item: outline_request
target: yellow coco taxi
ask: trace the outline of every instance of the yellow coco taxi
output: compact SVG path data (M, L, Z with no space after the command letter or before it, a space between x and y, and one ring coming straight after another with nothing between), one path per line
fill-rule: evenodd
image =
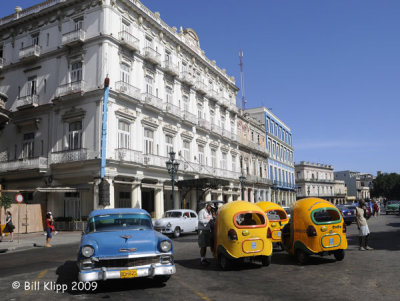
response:
M279 205L275 203L271 202L264 201L256 203L257 206L261 208L261 209L266 215L269 221L269 225L271 229L272 233L272 242L275 243L281 244L282 240L281 232L283 228L289 221L286 211Z
M345 254L343 250L347 249L346 226L340 213L336 207L328 201L318 198L307 198L298 201L294 204L290 222L284 227L282 235L282 240L285 248L290 254L295 255L300 264L304 264L308 259L309 255L318 255L333 254L336 260L342 260Z
M221 206L218 211L215 229L215 242L214 255L222 269L229 269L234 262L240 260L245 261L257 261L266 266L270 265L272 252L272 243L271 239L272 235L267 218L262 210L254 204L244 201L234 201Z

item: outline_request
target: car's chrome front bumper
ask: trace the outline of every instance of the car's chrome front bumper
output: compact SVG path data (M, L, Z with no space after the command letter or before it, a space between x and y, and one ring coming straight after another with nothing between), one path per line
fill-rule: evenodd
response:
M106 268L104 267L100 269L79 270L79 281L87 282L100 280L115 279L120 279L121 277L120 272L124 270L129 270L126 268ZM160 275L171 275L176 273L176 269L174 264L167 265L161 264L154 264L150 265L131 268L128 269L137 270L137 277L152 277Z
M170 228L160 227L156 227L155 225L154 230L155 230L163 234L172 234L174 231Z

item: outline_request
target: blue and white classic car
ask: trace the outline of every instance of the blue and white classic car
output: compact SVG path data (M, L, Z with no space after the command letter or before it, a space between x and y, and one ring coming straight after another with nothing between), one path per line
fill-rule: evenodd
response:
M90 213L88 220L87 227L82 236L78 257L79 275L79 280L84 282L101 280L127 278L144 277L150 277L161 282L166 282L176 271L174 263L172 242L169 238L154 230L153 230L151 217L148 212L142 209L126 208L120 209L108 209L96 210Z

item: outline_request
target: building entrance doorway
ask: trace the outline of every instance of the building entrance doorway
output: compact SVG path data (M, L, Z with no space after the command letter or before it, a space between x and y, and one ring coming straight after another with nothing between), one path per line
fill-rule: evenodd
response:
M153 218L154 215L154 202L155 198L154 189L148 188L142 188L142 209L143 209L150 213Z

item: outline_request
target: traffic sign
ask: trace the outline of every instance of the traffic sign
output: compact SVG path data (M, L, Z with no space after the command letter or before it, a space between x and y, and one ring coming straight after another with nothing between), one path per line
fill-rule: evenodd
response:
M15 198L16 200L16 202L21 203L22 203L24 199L22 194L18 193L20 194L17 194Z

